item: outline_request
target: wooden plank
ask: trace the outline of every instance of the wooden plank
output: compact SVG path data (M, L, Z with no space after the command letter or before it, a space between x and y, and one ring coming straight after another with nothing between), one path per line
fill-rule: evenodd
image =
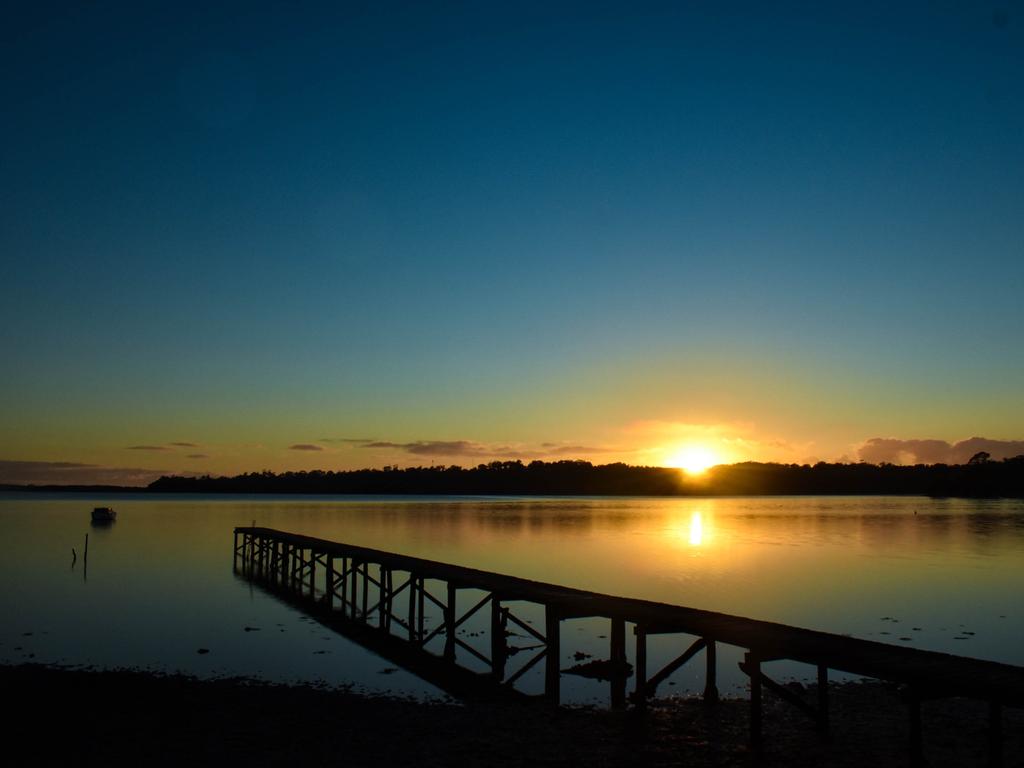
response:
M807 702L795 693L768 677L759 666L756 672L747 666L745 662L740 662L740 669L753 678L755 674L759 676L761 685L766 688L785 701L801 711L817 723L819 719L819 712Z
M684 653L672 661L668 664L651 678L645 682L645 696L648 697L654 696L658 685L687 663L698 653L706 647L706 641L702 638L698 638Z

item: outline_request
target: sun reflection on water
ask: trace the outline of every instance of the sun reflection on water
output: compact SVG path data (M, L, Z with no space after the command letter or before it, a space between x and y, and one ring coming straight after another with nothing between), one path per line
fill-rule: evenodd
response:
M691 514L689 526L689 536L688 541L691 546L701 546L704 542L704 528L702 515L700 511L695 511Z

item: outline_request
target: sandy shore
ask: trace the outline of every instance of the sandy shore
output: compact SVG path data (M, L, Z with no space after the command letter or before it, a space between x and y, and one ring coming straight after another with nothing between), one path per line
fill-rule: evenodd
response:
M25 765L61 762L104 766L239 764L258 766L317 765L377 766L526 765L647 766L742 766L754 763L747 747L747 706L744 700L725 700L710 708L695 700L663 699L644 712L554 708L539 703L476 702L464 704L430 704L307 687L260 684L237 680L202 681L182 676L159 676L133 671L88 671L23 665L0 667L0 688L14 709L5 721L6 753L32 755ZM805 718L790 707L769 699L765 720L766 743L763 766L902 766L907 764L907 723L897 690L878 683L834 685L831 691L833 727L828 739L819 738ZM926 755L931 766L986 766L986 708L975 703L952 699L924 705ZM1024 766L1024 711L1006 711L1005 766Z

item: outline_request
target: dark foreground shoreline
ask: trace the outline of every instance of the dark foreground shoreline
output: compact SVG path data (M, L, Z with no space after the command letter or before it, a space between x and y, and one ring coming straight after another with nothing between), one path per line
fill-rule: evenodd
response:
M747 708L744 700L728 699L711 708L689 698L656 701L647 712L560 708L540 704L484 701L463 704L427 703L304 686L275 685L235 679L206 681L179 675L158 675L136 671L98 671L30 665L0 666L0 688L11 709L4 722L8 754L26 754L28 764L128 765L367 766L670 766L743 766L755 764L746 744ZM819 739L804 717L790 707L769 700L765 721L766 747L762 766L905 766L907 725L898 690L880 683L849 683L831 687L833 726L829 739ZM925 748L930 767L987 765L986 709L977 703L954 699L924 705ZM1005 711L1004 766L1024 766L1024 711Z

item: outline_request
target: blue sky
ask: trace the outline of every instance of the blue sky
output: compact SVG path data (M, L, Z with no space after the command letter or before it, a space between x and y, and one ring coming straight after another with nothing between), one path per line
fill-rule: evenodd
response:
M406 445L435 441L475 445L476 454L436 455L440 462L486 455L545 455L544 444L581 448L581 457L657 463L679 443L711 440L724 459L853 458L868 439L1012 440L1024 436L1024 361L1021 354L1024 221L1024 7L1019 3L826 3L328 4L297 9L285 4L72 4L8 9L0 36L2 211L0 215L0 351L7 364L0 385L0 460L211 472L418 463L417 454L323 440L344 437ZM169 442L194 443L191 460Z

